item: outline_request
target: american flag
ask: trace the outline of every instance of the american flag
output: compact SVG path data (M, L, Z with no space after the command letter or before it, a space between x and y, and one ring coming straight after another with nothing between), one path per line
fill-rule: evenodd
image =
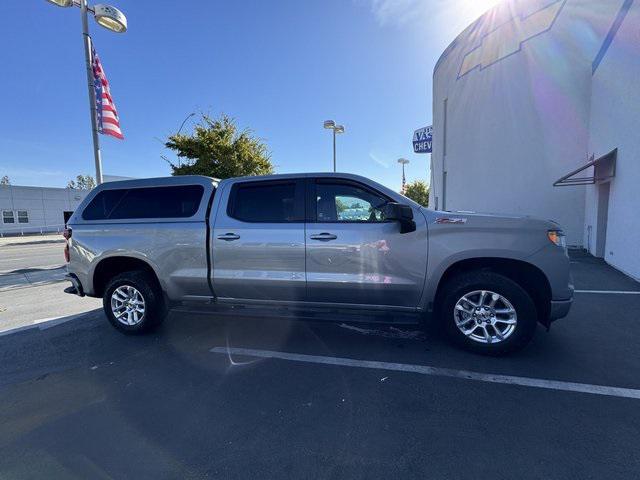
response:
M98 128L99 133L112 136L120 139L124 138L121 131L117 111L110 93L109 85L103 67L95 50L92 45L92 53L94 82Z

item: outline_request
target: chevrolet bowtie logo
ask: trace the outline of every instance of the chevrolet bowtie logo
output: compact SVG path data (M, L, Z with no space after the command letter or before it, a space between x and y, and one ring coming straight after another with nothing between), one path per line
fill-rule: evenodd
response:
M458 76L458 79L477 67L481 70L519 51L524 43L534 37L550 29L553 24L566 0L557 0L526 16L518 14L508 21L498 26L481 38L480 44L464 56Z

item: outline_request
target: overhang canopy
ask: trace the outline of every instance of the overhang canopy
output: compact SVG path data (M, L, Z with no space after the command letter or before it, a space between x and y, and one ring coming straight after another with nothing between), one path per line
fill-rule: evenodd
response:
M552 186L562 186L585 185L597 183L603 183L611 180L615 175L615 169L617 154L617 147L615 149L604 155L596 159L592 155L589 162L583 166L571 172L554 182ZM591 176L576 177L576 175L592 167L593 168Z

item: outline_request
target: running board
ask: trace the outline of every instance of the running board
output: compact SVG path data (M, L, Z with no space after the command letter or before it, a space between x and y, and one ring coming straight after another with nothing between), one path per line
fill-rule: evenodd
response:
M420 323L422 312L411 312L371 310L364 310L342 309L331 307L292 307L256 305L227 305L216 303L211 298L209 303L198 301L186 301L174 307L172 311L184 313L190 313L220 316L249 317L289 319L315 321L394 324L413 325Z

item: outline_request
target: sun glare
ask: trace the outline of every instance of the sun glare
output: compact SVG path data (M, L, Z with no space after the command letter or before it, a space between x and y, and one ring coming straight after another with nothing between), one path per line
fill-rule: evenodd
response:
M462 14L472 22L483 14L488 10L498 4L502 0L457 0L459 7L462 11Z
M500 3L500 2L509 0L453 0L441 3L441 9L436 15L439 20L436 24L436 31L443 37L451 41L456 37L466 28L486 12Z

